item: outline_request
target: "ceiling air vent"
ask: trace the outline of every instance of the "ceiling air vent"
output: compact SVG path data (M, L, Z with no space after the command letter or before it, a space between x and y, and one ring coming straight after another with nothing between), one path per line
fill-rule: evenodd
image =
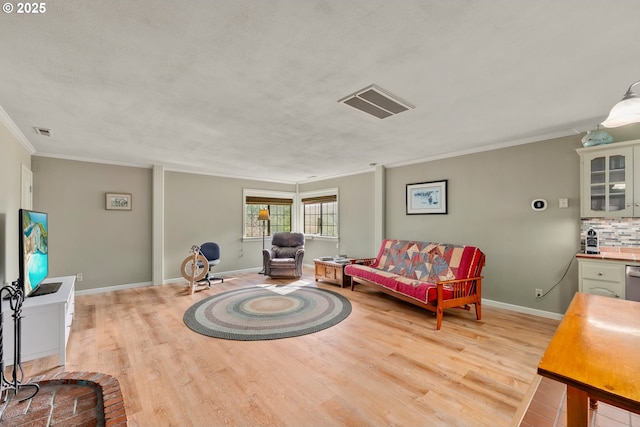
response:
M337 101L345 104L381 119L415 108L415 107L408 103L374 85L372 85Z
M34 128L36 132L36 133L42 136L49 137L51 132L50 129L44 128L36 127Z

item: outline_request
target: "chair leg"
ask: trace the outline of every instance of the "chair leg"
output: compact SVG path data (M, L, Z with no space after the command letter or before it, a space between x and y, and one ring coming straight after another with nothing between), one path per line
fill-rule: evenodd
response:
M205 280L206 282L208 287L211 287L212 281L218 280L222 282L220 283L224 283L224 278L220 277L217 277L209 273L207 273L206 277L197 282L203 285L204 285Z
M436 330L440 330L442 325L443 313L444 311L442 307L438 306L436 312Z
M210 287L212 283L212 281L218 281L218 280L222 283L224 282L224 278L220 277L212 276L210 276L206 279Z

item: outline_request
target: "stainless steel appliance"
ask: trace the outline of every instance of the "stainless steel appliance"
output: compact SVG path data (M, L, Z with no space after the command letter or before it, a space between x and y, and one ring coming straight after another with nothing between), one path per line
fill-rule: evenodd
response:
M599 247L599 240L598 231L592 228L589 228L586 234L585 251L588 254L600 254Z
M626 266L626 273L625 296L625 300L640 301L640 266Z

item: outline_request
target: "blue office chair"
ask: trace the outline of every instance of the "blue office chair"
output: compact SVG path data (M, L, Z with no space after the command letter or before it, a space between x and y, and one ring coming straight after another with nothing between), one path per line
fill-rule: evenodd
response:
M208 271L206 276L198 282L205 282L205 280L210 287L211 281L216 280L220 280L222 284L224 282L224 278L215 276L211 273L211 269L220 262L220 247L217 243L211 242L207 242L201 245L200 250L201 254L207 259L208 263Z

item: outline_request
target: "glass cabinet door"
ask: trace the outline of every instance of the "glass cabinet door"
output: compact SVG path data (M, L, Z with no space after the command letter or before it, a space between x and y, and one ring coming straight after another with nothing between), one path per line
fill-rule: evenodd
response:
M606 172L605 168L607 157L602 156L594 158L590 162L590 192L589 190L590 198L590 202L591 210L595 212L606 212Z
M591 216L600 217L605 216L612 217L633 216L632 197L632 177L633 173L632 154L632 149L620 149L610 151L586 154L584 159L586 176L584 182L589 184L585 187L588 206L584 206L583 216Z
M626 199L627 167L626 169L625 155L613 155L609 157L608 180L609 206L607 211L620 211L625 209L627 200Z

